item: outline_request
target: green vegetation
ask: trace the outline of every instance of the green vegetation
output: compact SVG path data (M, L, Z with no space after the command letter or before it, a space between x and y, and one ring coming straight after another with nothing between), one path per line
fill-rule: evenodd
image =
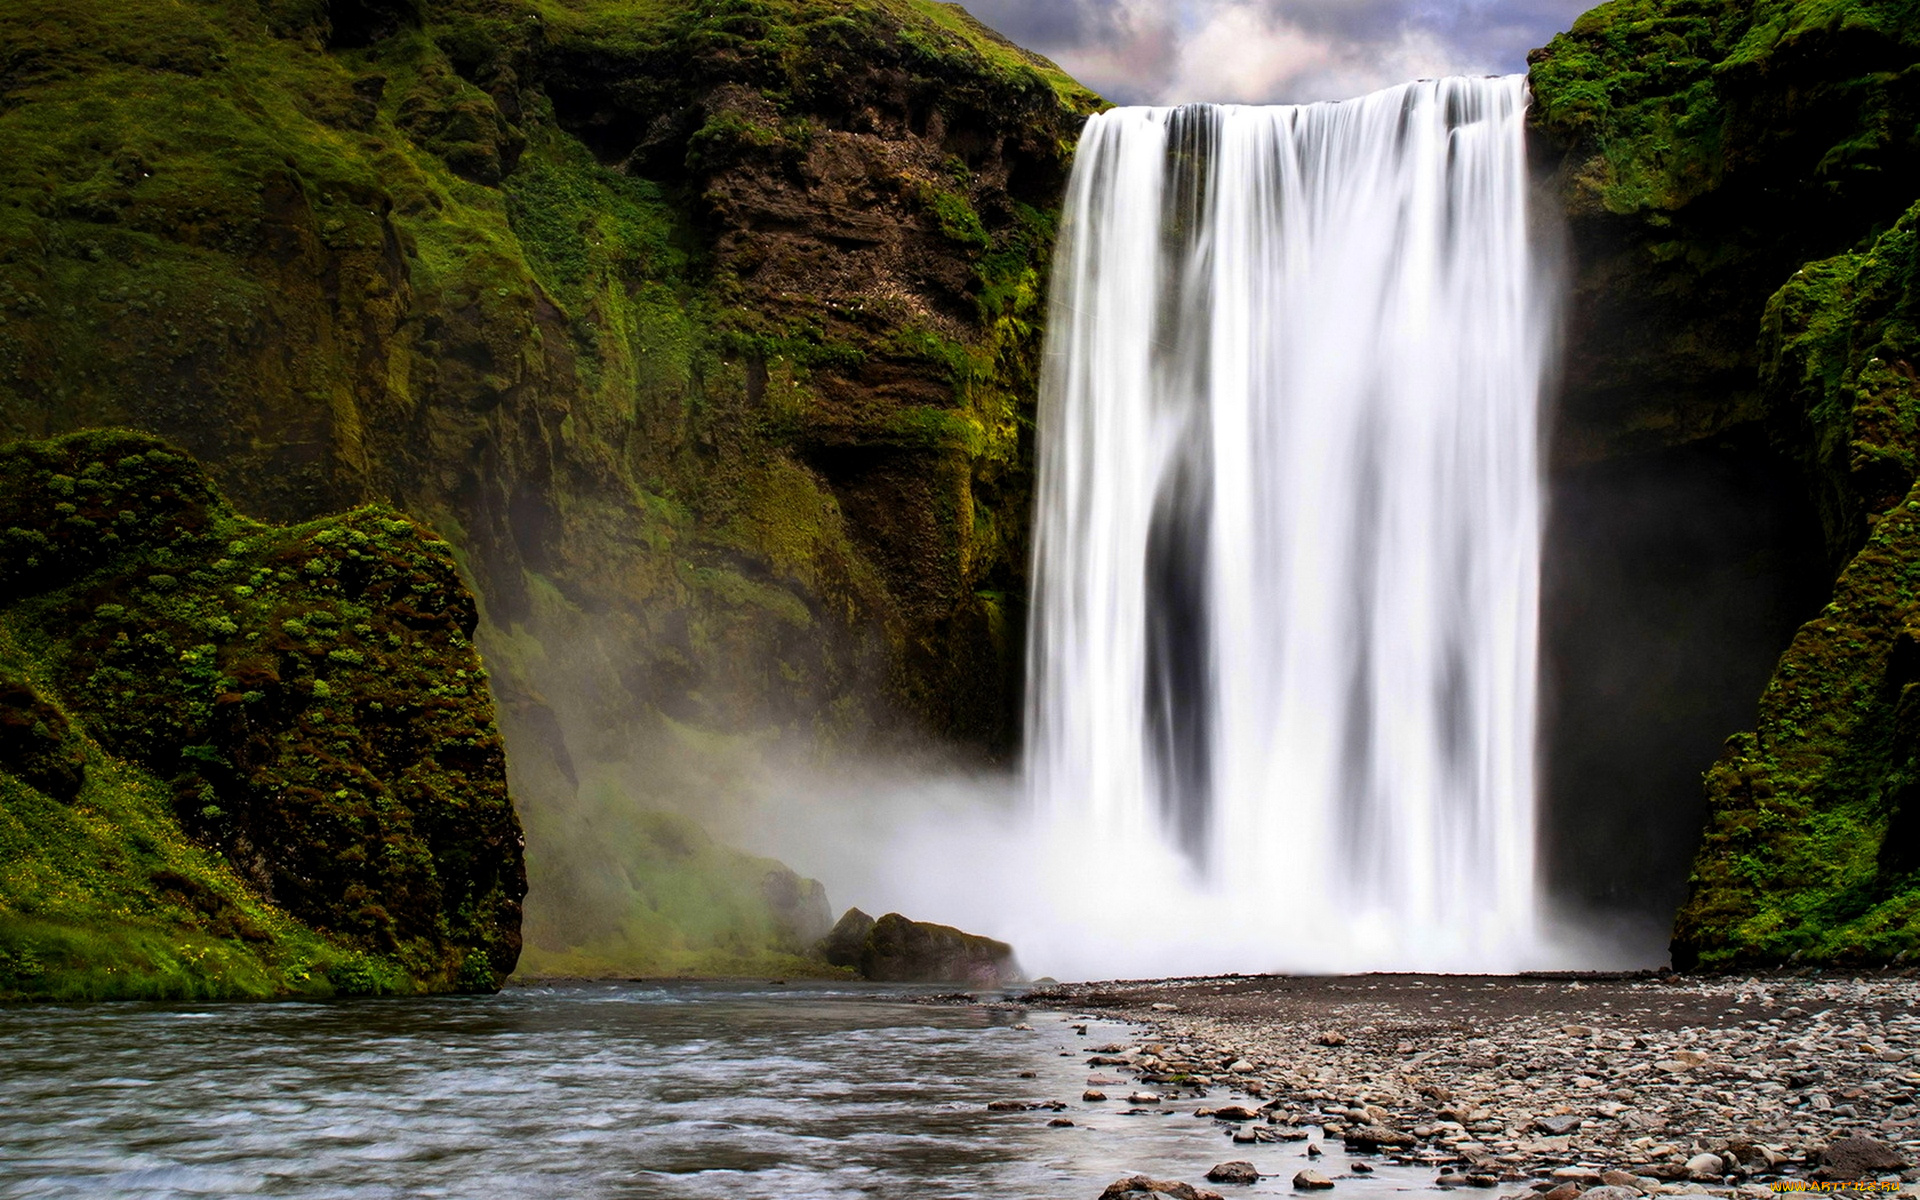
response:
M1858 248L1891 226L1920 193L1920 23L1909 0L1614 0L1582 16L1532 59L1533 122L1539 145L1558 161L1558 183L1583 268L1575 289L1583 334L1561 420L1569 440L1628 454L1706 438L1768 415L1757 382L1755 340L1767 299L1802 264Z
M592 890L570 894L561 928L549 936L556 950L531 944L521 969L535 976L633 974L652 976L834 976L842 973L806 953L829 927L828 899L818 883L802 879L775 860L748 855L714 841L697 822L669 812L634 808L619 791L585 797L586 818L619 853L622 872L597 874L581 881Z
M581 820L606 805L702 818L709 795L676 731L683 726L800 756L862 751L929 734L995 752L1012 743L1026 549L1030 429L1056 202L1081 118L1099 99L950 6L921 0L365 0L80 0L54 17L24 0L0 0L9 67L0 81L0 439L115 425L160 433L201 461L242 513L293 523L375 501L415 514L448 540L479 601L479 628L529 838L529 940L554 956L581 950L563 902L641 860ZM647 930L641 892L615 891ZM582 791L618 779L616 801Z
M1910 0L1611 0L1587 13L1536 56L1531 78L1538 104L1536 122L1554 141L1589 152L1578 171L1579 190L1613 214L1679 210L1777 154L1803 152L1810 156L1811 177L1795 185L1843 190L1883 171L1914 146L1910 70L1920 46L1920 8Z
M1674 933L1675 964L1719 969L1796 962L1859 965L1901 960L1920 946L1920 732L1911 685L1920 678L1914 631L1920 621L1920 499L1912 490L1920 460L1920 389L1916 389L1916 197L1920 195L1920 8L1907 0L1615 0L1588 13L1535 58L1536 127L1562 154L1560 184L1588 270L1589 367L1572 381L1573 422L1631 430L1620 448L1679 443L1758 420L1811 487L1838 578L1830 603L1794 636L1761 700L1755 731L1734 736L1705 778L1709 822Z
M1675 937L1683 957L1711 967L1795 960L1854 964L1890 961L1920 944L1920 681L1920 494L1913 491L1920 444L1920 403L1910 362L1920 357L1920 244L1917 208L1863 251L1806 265L1770 300L1764 329L1762 380L1776 421L1816 484L1830 548L1849 560L1827 608L1798 633L1763 698L1757 732L1736 736L1706 779L1713 817Z
M235 515L192 460L151 436L106 431L0 448L0 699L0 992L60 998L258 997L492 989L513 970L519 952L520 830L507 796L503 752L472 635L476 615L445 543L395 511L377 506L286 528Z

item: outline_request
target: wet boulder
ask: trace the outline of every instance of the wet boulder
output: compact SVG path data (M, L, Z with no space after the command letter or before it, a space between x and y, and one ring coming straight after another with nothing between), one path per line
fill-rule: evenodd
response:
M1223 1200L1220 1194L1209 1189L1195 1187L1182 1181L1156 1180L1144 1175L1135 1175L1115 1181L1101 1193L1100 1200Z
M1017 980L1018 973L1010 944L965 932L953 927L915 921L893 912L879 918L868 933L860 962L860 972L866 979L888 982L954 982L980 986L997 986Z
M831 965L859 969L868 936L875 924L874 918L857 908L850 908L832 927L824 939L816 945L816 953Z

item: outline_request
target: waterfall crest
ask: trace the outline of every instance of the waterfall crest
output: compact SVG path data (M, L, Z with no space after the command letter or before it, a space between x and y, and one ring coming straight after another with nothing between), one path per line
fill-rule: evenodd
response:
M1178 864L1189 884L1260 927L1271 957L1239 966L1512 968L1534 938L1536 640L1542 503L1539 409L1554 293L1528 242L1524 77L1422 81L1336 105L1116 109L1091 118L1081 138L1058 249L1042 402L1029 673L1027 788L1040 820L1088 852L1131 863Z

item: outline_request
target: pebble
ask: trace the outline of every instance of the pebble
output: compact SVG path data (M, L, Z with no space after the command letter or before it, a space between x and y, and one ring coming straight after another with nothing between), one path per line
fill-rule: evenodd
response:
M1711 1153L1702 1153L1689 1158L1684 1164L1686 1176L1694 1181L1706 1181L1717 1180L1726 1173L1726 1164L1718 1155Z
M1252 1162L1236 1160L1215 1165L1207 1173L1206 1178L1209 1182L1250 1184L1259 1182L1260 1174Z
M1364 976L1338 994L1252 1008L1236 993L1234 1016L1212 1014L1203 983L1162 985L1115 1008L1107 989L1102 1007L1142 1023L1139 1044L1102 1046L1092 1052L1121 1075L1167 1077L1169 1086L1127 1097L1136 1106L1216 1092L1212 1117L1238 1107L1266 1120L1232 1117L1235 1143L1302 1135L1309 1126L1358 1148L1369 1143L1400 1162L1454 1167L1451 1185L1533 1186L1519 1200L1637 1200L1645 1196L1704 1194L1735 1200L1765 1197L1769 1180L1821 1177L1831 1181L1920 1173L1920 977L1892 973L1862 977L1811 973L1794 975L1404 983ZM1469 1010L1476 990L1531 988L1529 1002Z
M1101 1193L1100 1200L1158 1200L1163 1197L1169 1200L1223 1200L1220 1194L1209 1189L1197 1188L1182 1181L1156 1180L1144 1175L1136 1175L1115 1181Z

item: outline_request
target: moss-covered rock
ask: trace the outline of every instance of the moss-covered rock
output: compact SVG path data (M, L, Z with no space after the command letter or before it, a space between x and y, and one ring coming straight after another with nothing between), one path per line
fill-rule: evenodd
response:
M236 515L191 458L147 435L106 431L0 446L0 929L8 961L39 964L0 988L54 996L253 995L411 990L491 990L514 969L520 949L521 843L484 670L471 640L477 615L446 543L399 513L377 505L287 528Z
M1019 976L1010 944L943 925L914 921L894 912L874 920L861 952L860 971L864 978L882 982L968 983L978 986L995 986L1016 981Z
M1764 328L1762 384L1773 419L1815 479L1829 547L1839 558L1851 555L1828 606L1796 635L1763 699L1757 731L1735 737L1706 780L1712 819L1674 935L1677 960L1708 966L1738 966L1789 960L1850 964L1884 962L1920 948L1920 708L1920 656L1914 630L1920 622L1920 497L1913 492L1920 441L1920 389L1910 364L1920 356L1920 209L1915 209L1863 251L1807 264L1769 301Z
M201 459L243 512L293 522L377 499L419 516L455 544L481 602L481 628L530 838L533 940L564 953L566 914L540 900L595 887L622 855L583 830L581 787L617 779L633 805L700 816L708 797L663 782L703 775L683 754L687 730L802 754L865 749L928 735L990 755L1009 748L1017 725L1031 416L1044 274L1073 135L1095 98L950 6L923 0L719 0L709 3L303 0L170 6L151 0L84 0L54 16L24 0L0 0L0 437L118 424L161 432Z
M1563 461L1612 455L1698 440L1762 417L1754 339L1768 296L1803 263L1843 251L1891 225L1920 192L1920 22L1910 0L1614 0L1588 12L1531 59L1536 149L1554 170L1554 185L1570 223L1575 273L1565 400L1556 453Z
M850 908L812 948L813 956L827 964L857 972L861 978L879 982L906 983L963 983L979 986L994 986L1014 982L1020 978L1012 947L1004 942L941 925L911 920L897 913L888 913L877 920L858 908Z

